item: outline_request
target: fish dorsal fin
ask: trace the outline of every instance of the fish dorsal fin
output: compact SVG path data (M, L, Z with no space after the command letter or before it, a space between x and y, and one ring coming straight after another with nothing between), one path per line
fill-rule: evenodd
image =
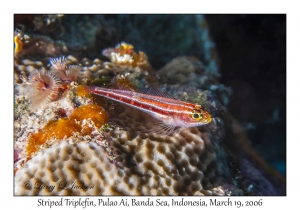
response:
M113 79L107 88L112 89L122 90L131 91L136 91L137 87L129 81L129 80L122 76L118 75L117 74L116 78Z
M139 91L138 92L145 94L151 95L158 96L166 98L176 99L175 98L170 96L167 92L163 91L161 87L157 84L155 83L152 83L148 84L143 88Z

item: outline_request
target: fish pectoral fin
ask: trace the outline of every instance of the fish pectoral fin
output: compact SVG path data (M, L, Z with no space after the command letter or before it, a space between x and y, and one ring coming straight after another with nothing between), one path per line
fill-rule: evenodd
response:
M146 134L150 134L169 135L174 132L175 128L174 126L167 124L166 124L154 117L146 113L128 106L121 104L117 103L118 105L113 109L109 111L110 117L110 122L126 131L130 133L134 136L139 133Z
M175 127L171 125L166 124L162 122L157 123L159 124L154 124L152 128L146 133L149 133L163 135L169 135L174 132Z
M174 133L180 134L181 132L184 128L185 127L179 127L175 129L174 128Z

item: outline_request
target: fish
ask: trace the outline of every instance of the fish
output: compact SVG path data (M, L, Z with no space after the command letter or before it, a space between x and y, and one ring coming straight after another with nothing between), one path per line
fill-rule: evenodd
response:
M132 107L146 113L154 118L159 121L159 133L166 134L170 134L177 130L180 132L183 128L201 126L209 123L212 121L212 117L210 113L204 109L204 107L200 105L182 101L171 98L165 93L154 90L149 94L128 90L116 89L112 89L100 87L89 87L89 92L92 94L98 95L121 103Z

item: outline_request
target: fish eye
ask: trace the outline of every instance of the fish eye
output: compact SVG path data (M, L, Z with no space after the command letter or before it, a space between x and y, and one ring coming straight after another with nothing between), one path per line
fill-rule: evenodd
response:
M202 118L200 113L193 113L192 116L193 119L201 119Z

